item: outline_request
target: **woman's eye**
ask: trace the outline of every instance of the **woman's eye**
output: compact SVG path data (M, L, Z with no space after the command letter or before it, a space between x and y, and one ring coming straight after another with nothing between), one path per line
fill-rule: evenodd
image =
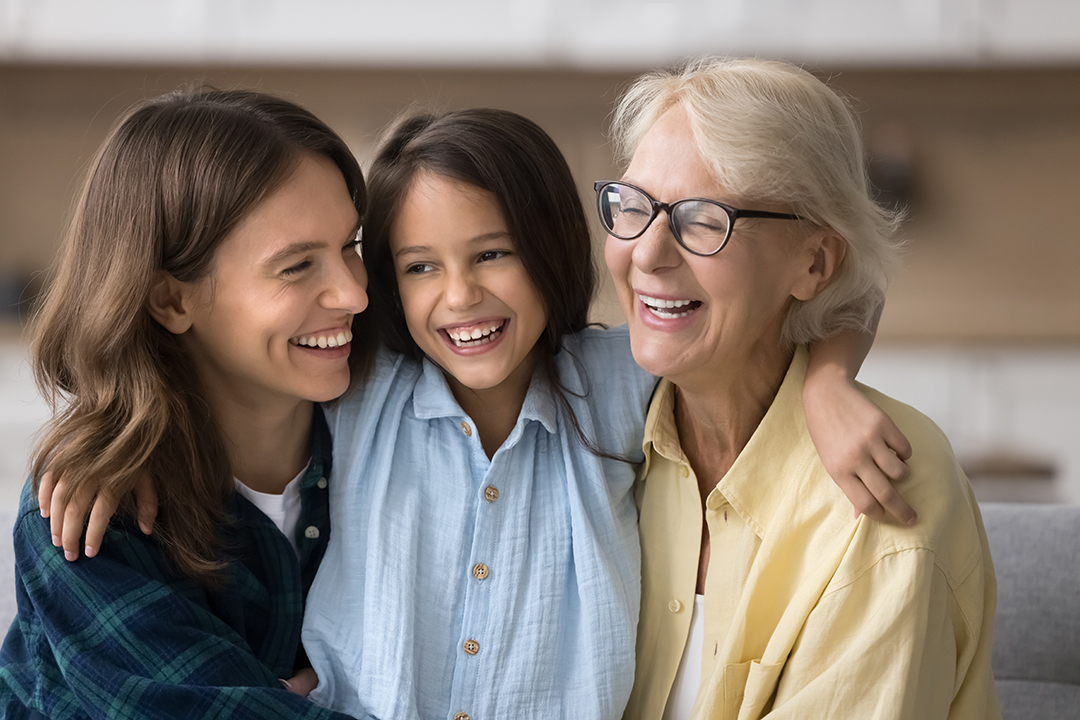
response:
M478 257L478 262L486 262L500 259L511 254L510 251L504 250L492 250L481 253Z
M305 260L281 271L282 275L289 276L299 273L309 268L312 264L310 260Z

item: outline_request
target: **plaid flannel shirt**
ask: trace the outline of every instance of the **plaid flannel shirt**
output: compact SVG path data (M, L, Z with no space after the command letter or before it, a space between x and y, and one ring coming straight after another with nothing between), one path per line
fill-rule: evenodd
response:
M312 432L312 459L300 485L302 509L297 529L299 559L274 523L239 494L233 497L229 508L236 521L225 531L230 561L221 587L210 590L175 572L153 536L144 536L131 519L115 517L97 558L67 562L51 541L49 521L41 517L29 481L23 492L14 532L18 612L0 651L0 710L8 720L27 718L149 720L153 718L299 718L343 720L346 716L324 709L281 688L278 678L292 677L298 652L304 600L330 537L326 479L331 468L330 437L320 409L316 410Z

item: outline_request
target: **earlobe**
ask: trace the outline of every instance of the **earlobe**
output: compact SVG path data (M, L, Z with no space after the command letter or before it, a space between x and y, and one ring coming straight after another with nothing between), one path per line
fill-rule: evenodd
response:
M814 234L807 242L805 257L809 260L810 264L801 274L792 293L798 300L807 301L815 297L828 286L846 255L847 242L832 230L825 228Z
M193 287L160 270L156 275L150 289L146 302L147 308L152 317L170 333L179 335L187 331L192 326L192 318L189 308Z

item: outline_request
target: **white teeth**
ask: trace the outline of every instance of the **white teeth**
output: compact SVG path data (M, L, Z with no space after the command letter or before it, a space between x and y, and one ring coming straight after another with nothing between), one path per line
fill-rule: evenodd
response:
M319 336L303 336L295 339L292 343L300 346L324 348L332 348L342 346L352 341L353 335L350 328L339 332L335 335Z
M639 299L647 305L653 308L679 308L690 304L693 300L664 300L642 295L638 295Z
M691 300L666 300L638 294L637 296L646 306L651 313L662 319L672 319L686 316L691 312L690 308L683 312L670 312L668 311L688 306L695 301Z
M499 323L486 328L477 328L470 331L447 331L449 336L454 342L459 347L465 344L476 345L481 345L491 341L491 335L502 328L503 323Z

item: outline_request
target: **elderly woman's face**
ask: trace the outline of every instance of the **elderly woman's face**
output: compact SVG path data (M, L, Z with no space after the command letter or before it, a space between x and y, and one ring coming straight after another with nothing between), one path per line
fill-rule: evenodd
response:
M725 248L716 255L704 257L691 254L679 246L671 233L666 213L660 213L641 237L630 241L607 237L606 260L629 324L634 358L646 371L673 379L710 378L720 373L750 371L760 359L782 353L781 329L794 295L802 296L813 254L805 250L806 229L799 222L771 219L739 219ZM685 111L679 105L662 115L641 141L623 179L641 188L658 201L670 203L689 197L717 200L744 209L790 212L790 208L753 202L752 198L735 197L713 179L696 147Z

